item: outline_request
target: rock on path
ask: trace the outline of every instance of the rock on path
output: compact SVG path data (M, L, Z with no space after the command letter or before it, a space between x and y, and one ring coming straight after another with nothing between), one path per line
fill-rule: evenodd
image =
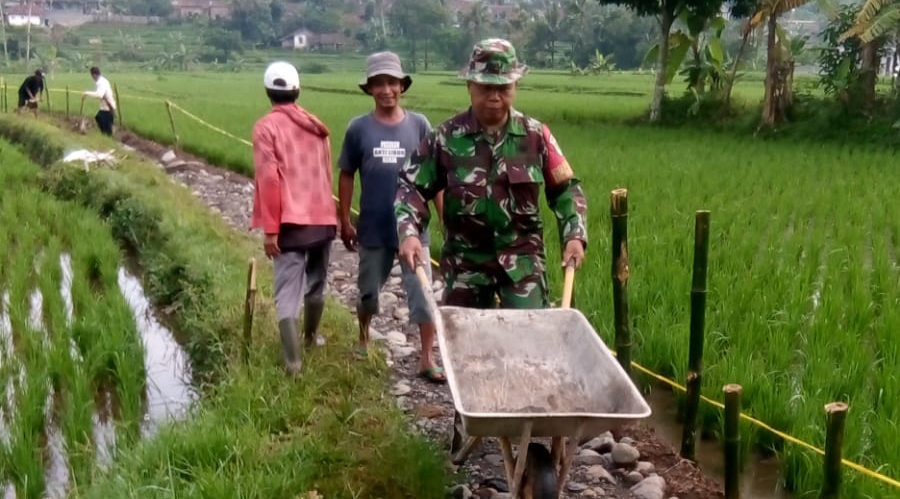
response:
M392 369L391 384L387 391L396 398L397 406L408 415L412 429L426 436L448 450L454 411L448 386L430 384L416 376L419 348L417 331L405 322L408 316L405 293L401 286L399 266L395 266L381 296L381 314L372 320L372 339L383 348ZM643 461L633 441L626 437L617 442L611 433L606 432L580 446L561 498L603 498L666 499L667 484L651 462ZM193 194L237 230L246 233L252 208L253 182L248 178L227 170L205 164L202 160L183 153L177 153L126 131L121 138L129 150L137 150L149 156L177 182L190 189ZM448 490L448 497L473 497L503 499L509 497L500 450L496 439L485 439L462 467L471 480ZM357 254L346 251L340 240L333 243L328 281L330 294L351 310L355 310ZM438 280L432 285L437 299L442 297L443 283Z

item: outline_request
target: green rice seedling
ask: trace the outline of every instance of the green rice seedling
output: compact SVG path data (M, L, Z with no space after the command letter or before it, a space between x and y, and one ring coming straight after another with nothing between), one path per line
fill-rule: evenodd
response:
M55 256L47 260L41 275L41 290L44 297L44 309L45 323L48 329L50 348L48 352L48 378L54 390L54 400L51 420L64 434L71 473L74 481L79 482L88 478L92 469L94 456L91 437L92 423L93 396L88 379L84 374L81 359L77 351L73 352L71 336L63 295L63 270L60 264L61 258L59 241L53 238L47 246L47 254Z
M117 276L120 254L107 229L89 210L62 202L26 185L3 184L0 205L0 232L3 236L2 290L9 293L10 305L3 310L10 317L14 352L4 352L1 381L13 381L14 400L4 413L11 444L0 451L4 472L0 481L10 480L15 486L19 497L37 497L44 493L47 484L59 485L88 483L94 474L95 458L92 439L94 396L100 385L116 392L123 445L130 446L137 441L144 410L142 400L145 379L140 341L129 309L118 290ZM11 147L0 150L5 173L28 170L29 162ZM60 257L65 246L72 258L71 290L65 289ZM57 474L47 483L44 479L48 465L71 466L71 476ZM53 437L60 431L66 437L63 453L52 452Z
M46 361L44 357L44 344L40 332L32 328L28 318L31 313L31 305L28 300L20 297L30 295L31 287L26 285L32 272L31 263L26 261L15 269L13 290L29 290L26 292L12 293L10 314L20 373L15 389L13 416L10 426L11 440L8 453L9 458L6 464L10 477L16 488L18 497L37 497L44 489L44 471L43 450L45 422L45 411L49 393L46 375Z
M118 289L119 250L112 243L78 246L72 249L73 272L80 277L74 305L78 317L73 327L72 334L83 356L85 369L93 381L93 391L114 390L118 424L117 441L125 445L133 443L139 437L138 428L143 415L142 395L145 382L142 351L134 320ZM83 235L92 238L102 236L102 226L88 227L85 222L77 225ZM104 330L104 335L96 335L97 330Z

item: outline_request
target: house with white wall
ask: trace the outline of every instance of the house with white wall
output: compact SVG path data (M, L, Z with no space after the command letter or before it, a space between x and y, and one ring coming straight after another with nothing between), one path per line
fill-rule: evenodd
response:
M7 25L12 26L25 26L30 23L33 26L49 26L49 20L45 18L45 9L38 7L18 4L10 6L4 6L4 12Z
M287 35L281 39L282 47L287 48L291 48L297 50L307 49L312 43L313 33L305 28L301 28Z

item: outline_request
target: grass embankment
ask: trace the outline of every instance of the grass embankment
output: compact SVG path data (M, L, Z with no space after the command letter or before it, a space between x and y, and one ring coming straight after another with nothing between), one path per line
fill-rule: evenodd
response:
M142 348L130 310L118 289L117 272L120 259L118 247L98 217L85 208L57 199L41 191L36 181L40 169L6 141L0 141L0 253L0 323L0 386L10 390L11 400L4 397L0 428L6 428L11 439L0 447L0 487L11 482L20 498L39 497L45 490L45 462L60 457L45 449L56 433L61 432L68 450L67 457L74 483L88 482L97 453L91 439L96 395L109 393L115 401L117 420L117 442L126 448L139 438L139 428L144 412L142 396L145 377ZM71 271L71 284L64 272Z
M96 211L108 224L115 238L141 262L147 291L160 310L175 311L169 318L184 340L195 368L195 377L205 381L203 402L190 421L164 429L153 440L140 443L134 450L120 455L112 472L80 487L78 497L170 497L188 494L215 497L296 497L314 489L326 497L442 498L445 481L442 458L423 440L410 436L392 398L384 395L386 367L381 360L359 364L346 355L356 330L351 316L336 302L329 301L323 328L330 343L308 357L304 379L289 383L280 369L280 349L272 304L270 266L253 237L233 231L151 163L131 157L113 169L96 168L87 173L79 167L53 163L44 178L44 187L60 198L76 201ZM99 136L79 136L59 131L50 125L8 116L0 118L0 131L34 138L30 144L50 143L59 149L83 146L106 150L114 144ZM241 365L239 343L248 259L252 255L261 263L253 346L249 368ZM32 156L40 157L40 149L25 145Z

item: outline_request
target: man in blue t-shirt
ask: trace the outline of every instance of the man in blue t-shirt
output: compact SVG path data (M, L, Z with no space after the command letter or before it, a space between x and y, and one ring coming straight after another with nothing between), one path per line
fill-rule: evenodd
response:
M393 268L399 246L393 205L399 170L432 127L424 115L402 109L399 98L411 85L412 79L402 71L399 56L391 52L378 52L367 57L367 76L358 86L374 99L375 109L369 113L353 118L348 125L338 163L340 170L339 185L341 238L348 250L359 252L357 317L359 322L359 343L355 352L362 357L367 355L370 321L379 311L379 294ZM436 365L433 353L435 330L431 311L423 293L431 290L423 290L413 269L401 262L402 281L407 294L411 322L418 325L422 344L419 375L430 381L443 383L446 379L442 368ZM350 208L356 172L360 175L361 191L358 227L354 228L350 221ZM435 198L435 207L441 220L443 207L441 194ZM428 261L428 231L421 235ZM431 280L431 265L425 265L426 271Z

